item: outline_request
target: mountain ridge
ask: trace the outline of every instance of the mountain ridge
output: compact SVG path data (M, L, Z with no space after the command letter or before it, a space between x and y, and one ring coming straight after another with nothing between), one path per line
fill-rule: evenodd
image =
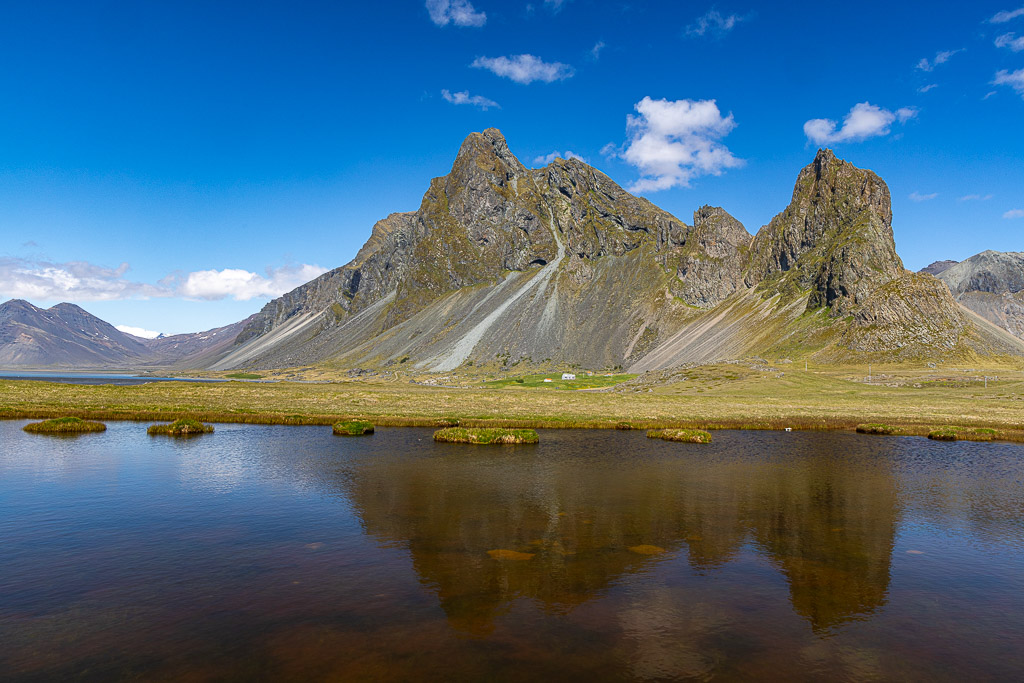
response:
M974 313L1016 336L1024 339L1024 252L1001 252L987 250L960 262L950 261L938 262L940 270L935 275L947 285L957 302ZM925 269L934 271L937 266L934 262Z
M895 249L889 189L877 175L839 159L825 148L798 175L790 205L753 236L722 208L701 206L690 225L644 199L630 195L604 174L577 159L557 159L541 169L528 169L514 157L499 130L490 129L466 137L448 175L432 180L417 211L391 215L377 224L355 260L266 305L215 369L281 367L312 362L352 367L411 362L418 370L450 371L463 364L553 363L641 369L720 358L721 354L766 353L803 348L822 360L839 359L850 353L901 359L1020 352L1022 348L965 315L942 284L930 276L906 271Z
M422 372L449 372L462 367L571 366L642 371L746 356L807 357L820 362L936 360L1024 354L1024 342L1000 329L998 316L980 316L957 302L948 280L967 266L935 264L919 274L906 271L895 247L890 192L882 178L822 150L798 173L790 203L753 235L723 208L704 205L693 212L692 226L644 198L631 195L600 171L577 159L556 159L540 169L527 168L514 156L501 132L492 128L466 136L448 174L431 180L417 210L390 214L376 223L354 259L268 302L254 315L231 326L179 338L144 340L106 336L114 347L98 352L125 362L156 363L216 371L240 368L259 370L319 364L337 368L400 366Z
M218 356L231 346L249 319L207 331L145 339L121 331L75 304L63 302L44 310L22 299L12 299L0 304L0 367L67 368L99 369L114 368L180 367L202 363L205 359Z

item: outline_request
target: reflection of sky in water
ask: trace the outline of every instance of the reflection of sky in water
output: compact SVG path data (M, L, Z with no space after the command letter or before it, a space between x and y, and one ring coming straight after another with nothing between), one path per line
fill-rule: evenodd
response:
M538 447L469 448L431 442L429 430L382 430L368 438L334 438L329 428L218 425L215 433L185 440L147 437L143 423L110 423L107 433L65 439L22 434L19 422L0 422L0 669L28 678L64 678L86 670L101 678L446 678L577 677L655 679L686 677L955 678L967 675L1004 679L1024 672L1018 644L1024 637L1024 447L1004 444L937 444L922 439L876 438L843 434L719 432L710 447L651 441L638 432L548 431Z

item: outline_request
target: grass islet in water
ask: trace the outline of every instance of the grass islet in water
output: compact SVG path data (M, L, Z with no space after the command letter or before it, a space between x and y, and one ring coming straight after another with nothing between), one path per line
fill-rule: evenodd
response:
M707 431L692 429L658 429L656 430L648 430L647 434L648 438L657 438L669 441L706 444L711 442L711 434Z
M189 436L207 433L211 433L215 430L212 425L205 424L197 420L186 418L181 418L169 424L161 424L151 425L146 432L150 435Z
M449 427L435 431L432 439L437 442L477 444L534 444L539 442L539 438L535 430L529 429L476 428Z
M897 427L889 425L877 423L867 423L857 425L856 430L859 433L864 434L891 435L898 434L902 431Z
M107 429L106 425L100 422L84 420L77 417L62 417L29 424L23 427L24 431L35 433L70 434L94 432L101 432Z
M335 435L350 436L358 436L374 434L374 426L371 422L358 420L348 420L346 421L340 421L335 423L332 428Z

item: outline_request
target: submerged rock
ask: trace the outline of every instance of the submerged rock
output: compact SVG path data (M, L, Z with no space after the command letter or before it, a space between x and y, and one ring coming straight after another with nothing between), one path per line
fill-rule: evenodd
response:
M504 549L496 549L487 551L487 554L492 558L498 560L523 561L532 559L535 555L534 553L527 553Z
M655 555L662 554L666 552L665 548L653 545L644 544L630 547L627 549L633 553L643 555Z

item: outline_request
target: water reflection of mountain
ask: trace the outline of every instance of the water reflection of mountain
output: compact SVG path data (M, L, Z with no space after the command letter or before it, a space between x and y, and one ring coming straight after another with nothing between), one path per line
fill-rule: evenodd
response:
M707 448L648 442L639 434L575 432L535 449L468 450L436 446L423 455L387 456L357 461L347 477L346 491L369 533L383 541L408 546L420 579L435 590L452 626L477 635L491 631L493 618L519 597L533 598L549 611L567 611L606 590L618 579L684 553L691 572L711 574L746 550L767 557L789 582L792 607L818 631L870 613L885 603L897 510L896 486L886 458L873 455L884 441L824 435L791 435L788 441L764 434L731 434ZM513 559L495 559L488 551L509 550Z

